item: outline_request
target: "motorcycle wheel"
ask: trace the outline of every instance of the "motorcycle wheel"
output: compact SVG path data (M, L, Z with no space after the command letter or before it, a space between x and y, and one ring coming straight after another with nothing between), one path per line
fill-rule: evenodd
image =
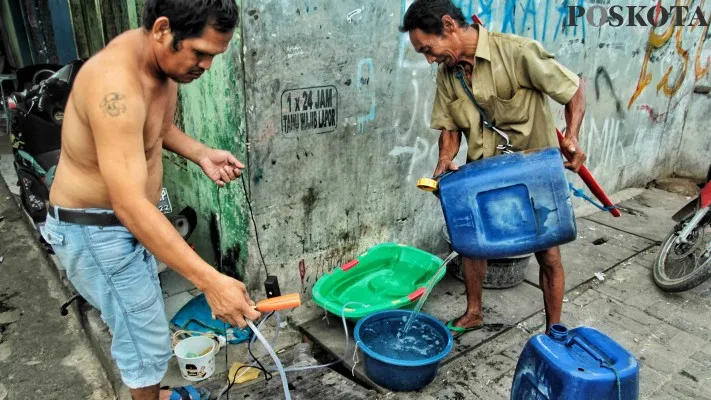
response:
M711 251L706 251L711 237L711 220L704 221L690 234L691 244L677 243L678 234L691 217L677 225L674 230L663 242L653 268L653 278L656 285L661 289L668 292L680 292L692 289L711 277Z

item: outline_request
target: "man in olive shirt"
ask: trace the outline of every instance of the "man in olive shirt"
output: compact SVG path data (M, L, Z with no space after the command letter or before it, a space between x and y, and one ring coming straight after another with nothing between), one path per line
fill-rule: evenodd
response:
M459 168L452 162L459 150L462 132L467 139L467 162L502 154L498 146L506 144L505 138L483 123L483 118L457 75L460 71L467 86L489 121L508 136L515 151L554 147L558 146L557 135L547 96L564 106L567 131L563 146L574 154L574 160L564 166L577 172L587 158L578 144L578 135L585 111L585 96L580 78L561 65L535 40L512 35L489 32L480 24L468 25L461 11L449 0L416 0L407 11L400 31L409 33L411 42L417 52L423 54L429 63L438 62L437 90L432 113L431 128L441 130L439 160L434 175ZM560 322L564 289L564 272L558 247L535 253L541 269L539 274L546 314L546 331L554 324ZM483 327L482 298L482 285L487 269L487 261L463 258L463 271L467 293L467 308L464 315L448 323L449 328L457 334Z

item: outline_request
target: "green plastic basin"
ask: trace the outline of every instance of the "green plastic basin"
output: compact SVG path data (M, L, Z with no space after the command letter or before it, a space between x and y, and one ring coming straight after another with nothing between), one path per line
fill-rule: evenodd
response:
M346 319L356 320L376 312L401 308L413 305L424 293L425 287L444 261L440 258L417 248L391 243L386 243L371 248L348 263L321 277L314 286L312 292L314 302L321 307L338 316L345 312ZM446 271L442 269L435 279L437 283L441 280Z

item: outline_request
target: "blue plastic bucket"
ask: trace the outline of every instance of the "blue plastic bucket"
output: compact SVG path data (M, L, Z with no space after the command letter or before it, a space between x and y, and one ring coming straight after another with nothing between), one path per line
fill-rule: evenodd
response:
M366 374L376 384L393 391L415 391L425 387L433 381L437 374L440 361L449 354L453 347L453 338L450 332L443 323L429 315L422 313L417 317L417 321L429 326L443 343L443 350L437 354L428 358L409 360L395 359L376 352L369 346L368 339L364 342L364 330L386 320L400 323L411 315L413 311L405 310L390 310L369 315L358 322L354 332L355 339L364 355L364 366Z

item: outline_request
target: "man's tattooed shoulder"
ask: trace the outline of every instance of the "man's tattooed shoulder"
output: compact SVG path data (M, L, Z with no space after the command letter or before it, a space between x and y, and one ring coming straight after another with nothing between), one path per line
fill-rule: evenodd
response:
M104 97L100 104L100 107L106 116L117 117L122 114L126 112L125 95L116 92L112 92Z

